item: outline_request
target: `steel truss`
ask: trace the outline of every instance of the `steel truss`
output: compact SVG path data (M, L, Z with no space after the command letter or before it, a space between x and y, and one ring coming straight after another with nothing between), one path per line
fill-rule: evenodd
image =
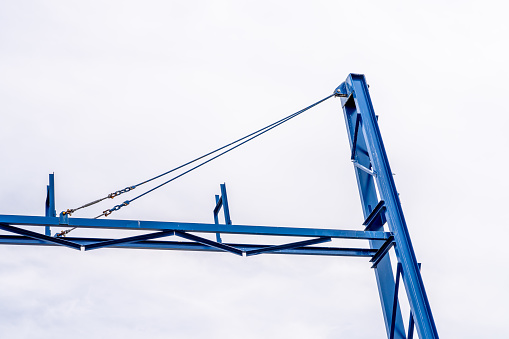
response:
M0 235L0 244L48 246L63 246L77 250L86 251L104 248L152 249L216 252L226 252L241 256L250 256L262 254L285 254L369 257L375 273L388 338L412 338L414 323L420 338L439 338L420 273L420 268L415 256L399 199L371 101L365 76L351 73L345 81L335 91L335 95L341 98L342 105L351 147L351 157L354 167L365 220L363 230L348 230L263 226L231 225L225 184L221 184L221 195L216 195L216 204L213 212L215 224L126 220L71 218L63 212L57 217L55 208L54 175L50 174L49 184L47 188L46 211L45 216L0 215L0 229L16 235ZM51 227L63 227L144 231L144 234L115 239L51 236ZM302 240L276 245L229 243L222 243L221 233L253 236L294 237ZM408 337L405 331L397 297L400 275L403 280L411 310ZM311 246L331 241L333 239L346 239L367 240L369 248L355 248ZM395 278L388 252L394 247L398 263ZM29 230L26 226L44 226L44 233ZM218 224L218 214L223 209L226 225ZM189 241L154 240L167 237L176 237ZM207 239L207 234L215 234L215 240ZM384 224L388 225L389 232L384 231Z

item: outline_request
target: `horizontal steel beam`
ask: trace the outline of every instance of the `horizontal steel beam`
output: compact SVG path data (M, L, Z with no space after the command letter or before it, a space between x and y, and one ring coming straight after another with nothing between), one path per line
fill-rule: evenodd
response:
M67 240L64 240L60 238L56 238L48 236L38 233L5 224L0 223L0 229L13 233L26 236L31 238L58 245L64 246L78 250L82 250L80 245Z
M194 242L158 241L136 241L138 242L116 244L107 247L109 248L126 249L146 249L169 250L216 252L225 252L219 249L202 244ZM371 257L376 253L377 249L357 248L344 248L322 247L300 247L273 252L268 252L268 254L283 254L306 255L339 256L364 257ZM23 236L5 235L0 235L0 245L23 245L46 246L59 246L55 243L50 243ZM101 242L110 241L114 239L90 238L81 238L67 237L68 241L84 246ZM227 245L238 249L245 252L258 249L265 248L270 245L250 244L240 244L228 243Z
M29 216L11 215L0 215L0 223L15 225L40 226L59 226L83 228L96 229L120 229L143 230L171 230L189 232L218 233L255 235L284 236L307 237L325 237L349 239L385 240L392 234L389 232L367 231L308 228L263 226L228 225L193 223L150 221L127 220L103 219L69 218L66 220L66 224L60 224L58 217Z

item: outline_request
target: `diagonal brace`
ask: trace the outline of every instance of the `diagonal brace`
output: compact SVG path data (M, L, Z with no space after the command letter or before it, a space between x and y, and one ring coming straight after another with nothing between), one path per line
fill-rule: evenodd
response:
M383 258L385 255L395 244L393 235L391 235L375 254L370 261L370 262L374 262L371 268L376 268L378 264Z
M393 310L391 320L390 332L389 339L394 339L395 324L398 299L400 277L402 273L402 264L398 262L397 267L396 278L394 295L393 302Z
M363 224L365 227L365 231L367 231L371 230L372 225L376 218L381 212L385 212L386 209L384 200L381 200L375 207L368 217L366 219Z
M158 238L175 235L175 231L171 230L164 231L153 233L135 236L120 239L116 239L98 242L87 245L84 246L85 251L106 247L119 244L124 244Z
M358 114L356 116L356 121L354 130L354 134L353 138L351 154L351 160L355 160L356 150L357 146L357 142L359 126L361 120L361 116L362 115Z
M233 253L237 255L241 256L243 255L243 251L231 246L230 246L203 238L198 236L187 233L180 231L176 231L175 229L175 235L185 239L191 240L199 243L203 244L229 252Z
M65 240L48 236L20 228L11 226L6 224L0 223L0 229L10 232L29 237L35 239L43 241L49 242L68 247L78 250L81 250L81 245Z
M223 203L222 199L222 195L220 198L219 195L217 200L216 198L216 205L213 211L214 215L217 216L217 213L218 215L221 208Z
M304 241L297 242L286 244L273 246L269 246L254 250L246 251L246 256L250 256L268 252L272 252L280 250L284 250L291 249L299 247L302 247L315 244L327 242L331 241L331 237L319 237L321 238L312 239Z

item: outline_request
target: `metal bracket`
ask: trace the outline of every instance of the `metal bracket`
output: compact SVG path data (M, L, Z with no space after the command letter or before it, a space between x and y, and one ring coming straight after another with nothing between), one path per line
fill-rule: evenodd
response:
M371 268L373 268L377 267L378 263L382 260L385 255L395 244L393 235L391 235L379 249L375 254L370 261L370 262L374 262Z
M216 195L215 194L216 205L213 211L214 217L214 222L215 224L219 224L218 217L219 212L223 207L224 216L225 220L225 224L229 225L233 224L232 223L230 216L227 196L225 183L221 184L220 183L221 195L222 196ZM220 233L216 233L216 240L218 243L222 243L222 241Z
M366 219L363 224L365 227L365 231L370 231L372 227L374 224L374 222L379 214L382 221L382 226L381 224L382 227L386 220L384 216L381 212L385 212L386 208L385 203L382 199L375 207L368 217Z
M62 225L69 225L69 216L68 214L64 214L62 211L59 216L59 224Z

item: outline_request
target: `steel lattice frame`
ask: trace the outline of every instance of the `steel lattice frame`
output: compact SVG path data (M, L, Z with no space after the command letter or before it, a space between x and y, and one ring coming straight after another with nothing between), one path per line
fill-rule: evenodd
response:
M115 248L127 248L227 252L239 255L249 256L267 253L282 254L370 257L375 274L388 338L412 338L414 322L420 338L438 338L438 335L404 217L372 104L364 75L351 74L335 91L335 95L341 98L342 105L351 147L351 157L354 167L365 220L363 231L286 227L231 225L225 185L221 184L221 196L216 196L216 205L214 209L214 224L73 218L63 214L57 217L55 209L54 177L51 173L48 185L45 216L0 215L0 229L17 235L0 235L0 244L22 245L59 246L85 251L108 247ZM113 229L147 231L146 234L117 239L66 237L52 237L50 228L63 226L93 229ZM222 243L220 233L260 236L298 237L304 240L278 245ZM402 276L411 310L408 337L405 332L397 297L400 276ZM310 246L330 241L335 238L365 240L369 242L369 248L353 248ZM394 246L398 263L395 278L388 252ZM218 225L217 216L222 207L227 225ZM44 233L35 232L19 226L44 226ZM153 240L172 236L187 239L188 242L161 240ZM216 241L203 237L202 233L216 234ZM388 225L390 232L384 232L384 224Z

